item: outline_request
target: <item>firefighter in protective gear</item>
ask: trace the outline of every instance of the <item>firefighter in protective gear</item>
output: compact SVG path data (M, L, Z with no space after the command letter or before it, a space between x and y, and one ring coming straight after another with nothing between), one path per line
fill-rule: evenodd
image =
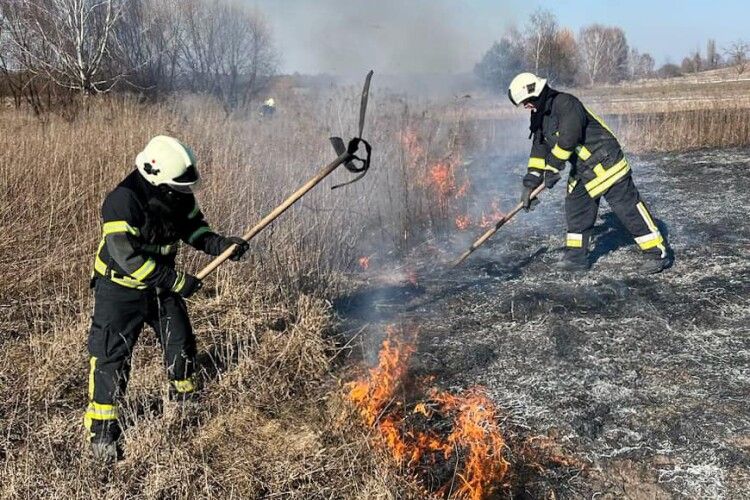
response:
M264 102L260 109L260 113L262 117L268 117L273 116L276 110L276 103L275 99L271 97L264 101Z
M116 459L119 433L117 400L124 395L128 381L132 351L145 322L158 334L170 383L170 398L178 400L187 399L196 389L194 373L195 340L184 300L201 288L200 280L186 272L175 270L175 259L180 241L211 255L218 255L234 243L238 246L232 258L237 261L249 247L242 238L220 236L210 229L192 191L199 179L196 163L191 150L173 137L159 136L152 139L136 159L136 168L105 199L102 208L102 238L96 251L92 281L95 302L88 342L90 357L88 398L89 402L84 421L94 454L97 458L109 461Z
M553 188L561 178L560 173L569 161L571 166L565 203L567 225L566 252L561 264L564 269L573 270L589 269L588 255L590 235L596 219L601 198L605 198L616 215L632 235L646 258L639 270L644 273L657 273L670 266L672 257L668 244L633 182L630 167L618 141L609 127L574 96L551 88L544 79L530 73L522 73L515 77L509 86L508 95L513 104L531 110L530 136L532 144L527 174L523 178L522 203L527 210L534 207L529 194L543 182L548 189Z

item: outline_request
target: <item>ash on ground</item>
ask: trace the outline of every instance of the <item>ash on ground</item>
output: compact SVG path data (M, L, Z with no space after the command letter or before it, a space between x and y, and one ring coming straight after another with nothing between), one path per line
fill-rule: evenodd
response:
M436 376L435 383L450 391L483 385L498 407L506 411L508 429L523 429L530 435L547 435L586 465L574 474L543 474L523 487L532 498L553 493L559 498L750 498L750 225L747 221L750 186L750 149L644 156L631 159L636 184L677 253L674 267L659 275L646 277L634 273L641 256L627 233L603 201L595 231L592 270L584 274L563 273L553 265L561 257L565 227L562 206L564 187L556 187L534 213L522 213L457 270L440 269L420 273L418 284L375 286L340 303L340 312L352 322L369 323L373 332L384 324L416 320L421 326L418 350L413 359L415 370ZM520 177L518 170L498 173L511 183ZM493 174L491 158L480 175ZM365 339L377 352L377 339ZM506 194L505 207L516 201Z

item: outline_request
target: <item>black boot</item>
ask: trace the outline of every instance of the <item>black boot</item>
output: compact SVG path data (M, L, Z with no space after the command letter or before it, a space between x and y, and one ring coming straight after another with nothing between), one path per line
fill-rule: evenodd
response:
M121 436L121 432L118 420L94 420L89 429L89 433L90 445L93 457L96 461L106 465L110 465L123 457L119 441Z
M671 248L667 248L663 255L661 251L652 252L652 251L645 252L641 255L643 260L637 268L637 273L645 275L656 274L672 266L674 261L674 255Z
M556 267L560 270L567 272L585 272L589 270L590 264L588 257L587 252L577 249L573 250L571 249L567 249L563 258L557 263Z

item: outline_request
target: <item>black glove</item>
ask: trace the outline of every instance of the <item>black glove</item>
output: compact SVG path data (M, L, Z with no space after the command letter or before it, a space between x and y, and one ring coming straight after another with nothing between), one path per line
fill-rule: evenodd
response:
M224 237L222 252L226 251L229 247L233 245L237 245L236 249L230 258L233 261L237 261L241 260L242 256L249 250L249 243L242 238L234 236L235 237Z
M202 281L196 277L187 273L178 272L174 286L172 287L172 291L177 293L184 298L188 298L198 291L202 286Z
M543 175L541 171L539 172L530 172L525 175L523 179L523 189L521 199L522 207L527 211L533 211L535 207L539 202L537 198L532 199L530 198L531 192L543 183Z
M552 189L555 185L561 178L560 174L547 170L544 173L544 184L547 189Z

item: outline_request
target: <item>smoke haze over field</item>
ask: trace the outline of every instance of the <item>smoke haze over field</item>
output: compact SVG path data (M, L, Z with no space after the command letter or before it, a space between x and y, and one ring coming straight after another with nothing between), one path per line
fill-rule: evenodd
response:
M283 70L307 73L359 74L370 68L381 74L428 73L458 73L470 71L486 49L506 26L495 26L492 30L472 7L470 1L430 0L415 0L407 2L396 0L371 1L367 0L321 0L317 1L293 0L277 1L257 0L252 2L266 13L272 25L283 56ZM515 9L503 8L509 14ZM515 20L509 17L509 24Z
M658 65L668 62L676 62L697 49L704 49L707 39L715 38L720 49L726 48L732 40L747 37L746 21L750 8L747 3L739 0L723 0L719 2L634 0L627 2L591 0L326 0L243 0L264 12L272 26L282 57L282 71L308 73L360 73L372 67L379 75L402 73L457 73L470 71L483 53L513 25L522 28L532 12L541 7L554 13L560 25L577 33L584 26L596 23L619 26L625 31L630 46L653 55Z

